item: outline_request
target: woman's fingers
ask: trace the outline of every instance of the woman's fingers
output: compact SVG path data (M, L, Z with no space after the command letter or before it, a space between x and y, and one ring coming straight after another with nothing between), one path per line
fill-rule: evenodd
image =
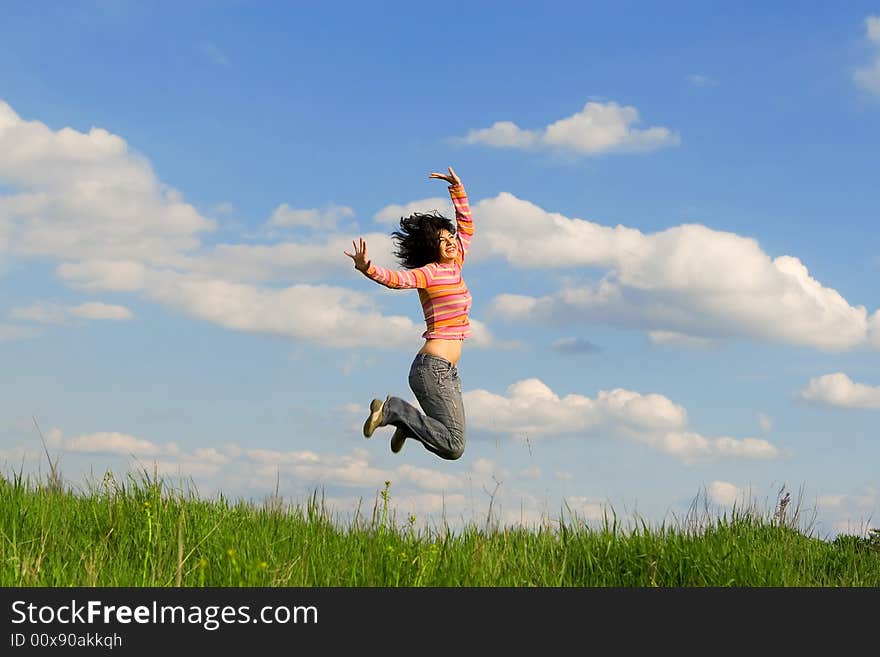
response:
M439 173L435 172L430 173L429 176L431 178L443 179L450 184L460 184L460 180L457 175L454 171L451 165L448 169L448 174Z
M354 259L365 256L366 254L366 241L361 237L358 243L353 240L352 245L353 243L354 254L344 251L345 254Z

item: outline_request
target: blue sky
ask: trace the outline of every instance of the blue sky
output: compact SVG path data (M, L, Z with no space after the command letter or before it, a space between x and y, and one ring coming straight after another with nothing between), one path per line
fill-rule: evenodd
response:
M580 3L479 3L460 18L445 7L399 3L145 3L141 2L10 3L0 26L0 364L0 459L7 470L46 470L36 421L69 481L142 467L195 483L202 494L261 499L275 491L296 503L318 487L341 514L372 500L388 480L398 512L452 524L485 519L491 492L499 522L531 524L556 520L564 507L592 521L611 509L621 517L672 523L704 492L717 512L751 502L770 509L783 485L798 497L820 535L875 527L880 501L878 419L880 412L880 240L877 236L877 156L880 131L880 5L777 4L621 3L596 8ZM465 274L473 299L474 333L459 364L467 411L469 445L461 461L442 462L412 441L396 456L389 449L390 428L365 441L359 430L371 397L411 396L405 377L424 325L415 293L382 289L353 270L342 249L363 234L377 263L394 268L389 235L398 217L415 209L451 211L445 185L427 176L452 165L468 189L477 229Z

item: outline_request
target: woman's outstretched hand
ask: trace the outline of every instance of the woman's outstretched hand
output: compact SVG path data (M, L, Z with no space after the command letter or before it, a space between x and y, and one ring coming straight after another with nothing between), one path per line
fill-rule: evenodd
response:
M367 248L365 240L361 237L358 244L353 240L354 254L344 251L345 255L349 256L354 261L354 265L357 270L364 272L369 268L371 263L367 258Z
M441 179L446 181L451 185L457 185L461 184L461 180L459 178L455 173L451 166L448 169L449 174L433 173L429 173L429 178Z

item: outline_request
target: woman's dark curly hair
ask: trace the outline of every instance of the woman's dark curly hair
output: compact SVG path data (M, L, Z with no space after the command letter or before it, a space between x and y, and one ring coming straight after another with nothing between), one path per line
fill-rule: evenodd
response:
M454 235L455 227L452 221L436 211L429 213L415 213L400 220L400 230L392 232L392 238L397 247L394 254L405 268L412 269L424 266L430 263L438 261L440 240L438 235L443 228Z

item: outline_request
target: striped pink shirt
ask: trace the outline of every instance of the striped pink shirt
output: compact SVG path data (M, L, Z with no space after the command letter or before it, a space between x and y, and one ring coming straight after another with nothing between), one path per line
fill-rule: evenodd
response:
M365 273L371 279L387 287L397 289L418 288L427 328L421 337L428 339L462 340L469 337L471 333L468 316L472 299L462 276L462 267L474 230L469 204L463 185L449 185L449 192L455 208L456 222L456 236L459 246L455 262L449 264L431 263L419 268L394 271L371 265Z

